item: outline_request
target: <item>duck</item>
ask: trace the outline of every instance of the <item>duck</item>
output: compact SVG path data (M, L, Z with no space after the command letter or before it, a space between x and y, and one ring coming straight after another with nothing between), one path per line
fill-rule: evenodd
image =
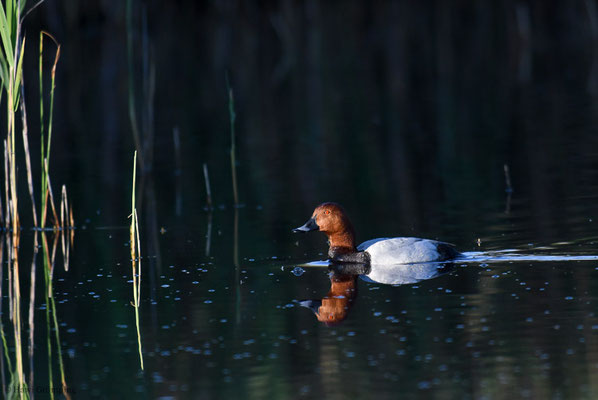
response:
M328 256L331 261L343 263L355 263L371 265L387 265L437 262L453 260L463 255L452 244L436 240L413 237L387 237L372 239L356 245L354 228L345 210L340 204L332 202L326 202L317 206L309 220L303 225L292 230L295 232L303 232L320 231L327 235L329 247Z

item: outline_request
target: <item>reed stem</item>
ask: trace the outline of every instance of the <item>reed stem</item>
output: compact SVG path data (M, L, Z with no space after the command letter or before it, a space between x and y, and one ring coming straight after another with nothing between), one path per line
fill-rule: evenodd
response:
M232 177L232 181L234 201L234 205L237 206L239 205L238 191L237 187L236 164L236 148L235 127L236 115L234 107L234 100L233 91L229 84L228 73L226 77L227 88L229 100L230 133L231 139L230 157L231 165Z
M142 349L139 316L140 287L141 277L141 267L140 244L138 218L136 208L135 194L136 190L136 177L137 155L137 151L134 152L133 183L131 201L131 207L130 242L130 248L132 268L133 284L133 306L135 310L135 315L138 345L138 349L141 369L144 370L144 365Z
M35 227L39 226L38 225L37 214L35 206L35 201L32 175L31 160L28 141L28 132L27 117L24 94L24 85L21 88L22 93L21 96L21 106L22 128L22 136L25 155L26 166L27 170L27 175L28 187L32 205L33 221ZM36 237L36 244L37 246L37 234Z
M46 223L47 209L47 192L50 186L49 177L49 166L51 151L51 142L53 127L53 115L54 99L55 79L57 64L59 60L61 51L61 46L52 35L42 30L40 34L39 75L40 93L40 121L41 143L41 159L42 171L41 194L41 216L40 227L43 229ZM51 72L50 105L47 130L47 140L45 136L44 108L43 77L43 49L44 35L48 37L54 42L57 47Z

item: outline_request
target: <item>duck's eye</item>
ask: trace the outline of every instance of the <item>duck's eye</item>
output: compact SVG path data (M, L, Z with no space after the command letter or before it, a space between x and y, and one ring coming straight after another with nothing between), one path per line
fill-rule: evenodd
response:
M330 214L330 210L326 210L325 213L326 214Z

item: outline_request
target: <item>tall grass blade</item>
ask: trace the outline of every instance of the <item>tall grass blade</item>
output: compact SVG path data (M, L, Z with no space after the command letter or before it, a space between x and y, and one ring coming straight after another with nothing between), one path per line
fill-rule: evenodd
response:
M21 96L21 106L22 126L22 130L23 146L24 146L27 175L28 187L32 205L33 222L35 227L39 227L38 226L37 214L35 206L35 201L33 183L32 172L29 147L28 140L28 129L26 108L25 104L24 93ZM35 242L34 246L37 247L37 235L35 235ZM22 91L24 92L24 88L22 86Z
M57 65L61 54L61 46L52 35L44 31L40 31L39 73L40 97L40 120L41 148L42 181L41 184L41 221L40 226L43 230L46 224L47 206L46 202L48 198L46 194L49 190L49 166L51 151L51 144L53 125L53 113L54 101L55 79ZM56 44L56 49L51 74L50 101L50 106L47 129L45 127L44 111L43 70L43 49L44 35L49 38ZM47 138L44 136L47 131Z
M131 205L131 218L133 218L133 215L135 211L136 205L136 200L135 196L136 190L136 177L137 155L137 150L136 152L135 150L134 155L133 177L132 180L133 184L132 188ZM131 240L135 239L134 238L133 234L134 232L134 224L133 226L134 221L132 219L130 228ZM131 250L131 255L134 256L135 254L133 253L134 249L133 247Z
M45 206L45 201L46 185L44 161L45 155L45 134L44 111L43 71L43 32L40 32L39 45L39 87L40 121L40 136L41 160L40 158L42 169L41 189L40 210L42 214L42 218L40 227L44 228L45 222L43 215Z
M50 177L48 171L48 161L49 160L45 159L45 165L47 185L47 193L50 203L50 204L54 219L54 230L58 230L60 221L58 217L58 215L56 211L54 199L51 182Z
M3 141L4 157L4 178L5 189L4 193L5 197L5 215L4 224L5 228L8 228L10 223L10 207L9 184L8 182L9 178L9 171L8 164L9 158L8 154L7 141L5 140Z
M11 322L14 322L13 305L14 294L13 275L13 269L11 268L12 252L12 247L11 237L10 233L6 235L7 255L7 260L8 282L8 289L9 311L9 318Z
M227 73L226 80L229 102L230 131L231 141L230 156L232 176L232 181L234 201L235 206L239 205L238 191L237 187L236 164L236 150L235 127L236 115L234 107L234 98L232 89L229 82L228 75Z
M34 10L44 2L46 0L39 0L39 1L29 8L29 10L27 10L21 18L20 24L21 23L22 25L23 20ZM24 2L21 2L21 12L23 11L26 4L26 1L22 1Z
M15 110L16 110L21 90L18 89L21 87L22 77L22 65L24 52L25 42L25 36L22 41L21 46L19 53L19 57L17 65L16 74L14 85L15 88L14 93L14 106Z
M140 285L141 279L141 266L140 243L138 219L136 207L136 199L135 195L136 191L136 177L137 155L137 151L135 151L134 156L133 181L131 201L131 216L130 233L130 248L132 268L133 284L133 302L132 304L135 310L135 316L138 344L138 349L141 369L144 370L144 365L141 341L140 325L139 320Z
M8 33L12 39L13 35L14 37L14 28L13 19L14 1L8 0L6 2L6 17Z
M24 53L26 42L21 25L22 21L21 14L25 6L26 0L0 0L0 79L2 79L2 90L0 96L5 93L7 133L4 143L5 190L5 211L0 217L4 219L5 226L10 228L10 233L6 238L8 254L8 281L9 317L12 324L14 339L14 363L9 364L11 378L8 389L5 394L11 398L28 398L29 395L23 372L23 352L21 310L21 291L18 253L20 238L20 227L18 209L17 173L16 154L16 119L20 104L22 123L22 138L26 161L28 186L31 199L34 224L38 225L37 214L34 201L33 180L29 148L27 118L24 95L23 73ZM49 176L49 166L53 119L53 110L56 68L60 53L60 46L52 36L42 32L40 36L40 112L42 131L41 151L42 189L41 193L42 213L41 225L45 224L48 198L51 204L55 222L59 222L54 203ZM59 329L55 304L52 294L52 272L59 237L55 236L51 260L45 234L42 238L44 253L44 275L46 279L46 309L48 325L48 333L50 334L50 311L52 317L64 391L66 388L59 334ZM46 126L44 118L43 83L43 44L44 36L48 36L57 46L51 74L50 103L49 121ZM35 260L37 253L37 231L34 237L34 258L32 262L29 295L29 355L31 374L33 374L33 350L35 289ZM68 212L68 204L66 198L66 190L63 190L65 203L62 220L66 220ZM6 346L6 339L2 328L2 340ZM51 356L51 345L49 341L48 348ZM52 379L50 379L50 389L52 389ZM29 383L33 384L33 375Z
M61 46L52 35L46 32L42 32L46 35L51 38L57 47L56 50L54 61L51 72L50 104L49 116L48 127L48 139L46 149L46 158L49 164L50 159L50 155L51 141L53 129L53 115L54 101L55 81L57 65L60 57L61 51Z
M8 88L9 76L9 72L8 67L6 63L3 59L0 58L0 78L2 82L2 86L6 89Z
M10 28L8 24L7 18L7 14L0 0L0 35L2 42L5 56L4 58L12 68L12 64L14 57L14 53L12 44ZM8 0L9 5L12 0Z

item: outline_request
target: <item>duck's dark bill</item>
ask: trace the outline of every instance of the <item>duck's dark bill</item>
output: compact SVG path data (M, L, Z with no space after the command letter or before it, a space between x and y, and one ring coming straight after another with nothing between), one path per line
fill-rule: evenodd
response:
M319 228L314 218L310 218L305 224L300 227L293 229L293 232L306 232L319 230Z
M320 307L322 303L321 300L302 300L304 301L299 301L299 305L310 309L316 314L318 314L319 310Z

